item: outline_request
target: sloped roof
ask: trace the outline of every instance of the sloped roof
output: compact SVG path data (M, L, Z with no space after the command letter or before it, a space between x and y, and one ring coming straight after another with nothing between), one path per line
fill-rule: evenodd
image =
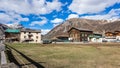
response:
M20 30L18 29L6 29L5 32L10 33L20 33Z
M88 29L78 28L72 27L68 32L72 29L75 29L81 31L86 31L93 32L93 31Z
M93 35L89 35L89 37L94 38L102 38L102 34L91 34Z
M41 32L41 30L37 30L29 29L21 29L21 32Z

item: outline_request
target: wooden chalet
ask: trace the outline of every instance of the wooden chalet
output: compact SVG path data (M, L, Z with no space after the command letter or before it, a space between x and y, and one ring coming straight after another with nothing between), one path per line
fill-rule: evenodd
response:
M79 42L88 41L88 39L89 35L93 34L93 31L87 29L77 28L73 27L68 31L69 37L71 39L68 39L74 42Z
M120 42L120 31L116 31L114 32L116 36L116 40L119 40Z
M113 32L105 32L105 36L108 37L113 37L120 36L120 31L115 31Z
M108 39L116 39L116 35L115 32L105 32L105 38Z
M115 33L111 32L106 32L105 35L107 37L111 37L115 36Z
M114 32L116 36L120 36L120 31L116 31Z
M6 29L5 32L5 38L7 42L11 42L18 41L20 40L19 35L20 37L20 30L18 29Z

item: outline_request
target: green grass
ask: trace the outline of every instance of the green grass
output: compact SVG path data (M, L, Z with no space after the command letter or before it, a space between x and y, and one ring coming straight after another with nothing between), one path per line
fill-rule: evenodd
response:
M120 46L119 46L120 44L87 44L83 45L85 44L80 45L66 44L51 44L47 45L39 44L29 44L25 43L23 44L17 43L13 43L15 44L9 44L7 45L11 46L16 49L23 53L27 56L34 60L34 61L39 62L46 62L44 63L39 63L41 64L46 68L119 68L120 66ZM22 57L20 58L24 60Z

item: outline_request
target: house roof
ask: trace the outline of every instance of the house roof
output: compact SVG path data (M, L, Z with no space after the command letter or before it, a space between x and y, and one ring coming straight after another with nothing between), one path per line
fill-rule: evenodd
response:
M60 35L56 36L57 38L62 37L70 37L67 35Z
M102 38L102 35L100 34L92 34L94 35L89 35L89 37L94 38Z
M41 32L41 30L37 30L29 29L21 29L21 32Z
M68 33L71 29L75 29L80 31L84 31L93 32L92 30L82 28L78 28L72 27L69 31L68 29Z
M20 30L18 29L6 29L5 32L10 33L20 33Z

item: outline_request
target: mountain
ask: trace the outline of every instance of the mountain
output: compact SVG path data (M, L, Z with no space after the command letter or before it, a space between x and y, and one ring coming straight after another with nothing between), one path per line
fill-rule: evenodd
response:
M59 25L54 28L43 37L43 39L50 39L57 36L64 35L68 35L67 32L71 27L73 27L87 29L93 30L95 33L102 33L102 34L107 31L111 31L120 30L120 20L113 21L101 20L95 20L85 19L77 18L74 18L67 20L61 24Z
M8 26L0 23L0 36L3 35L5 30L9 28Z
M110 31L108 32L120 31L120 21L115 21L102 25L98 26L98 28L96 30L100 32L106 32Z
M13 29L20 29L24 28L22 24L16 23L12 24L6 24L7 26Z

